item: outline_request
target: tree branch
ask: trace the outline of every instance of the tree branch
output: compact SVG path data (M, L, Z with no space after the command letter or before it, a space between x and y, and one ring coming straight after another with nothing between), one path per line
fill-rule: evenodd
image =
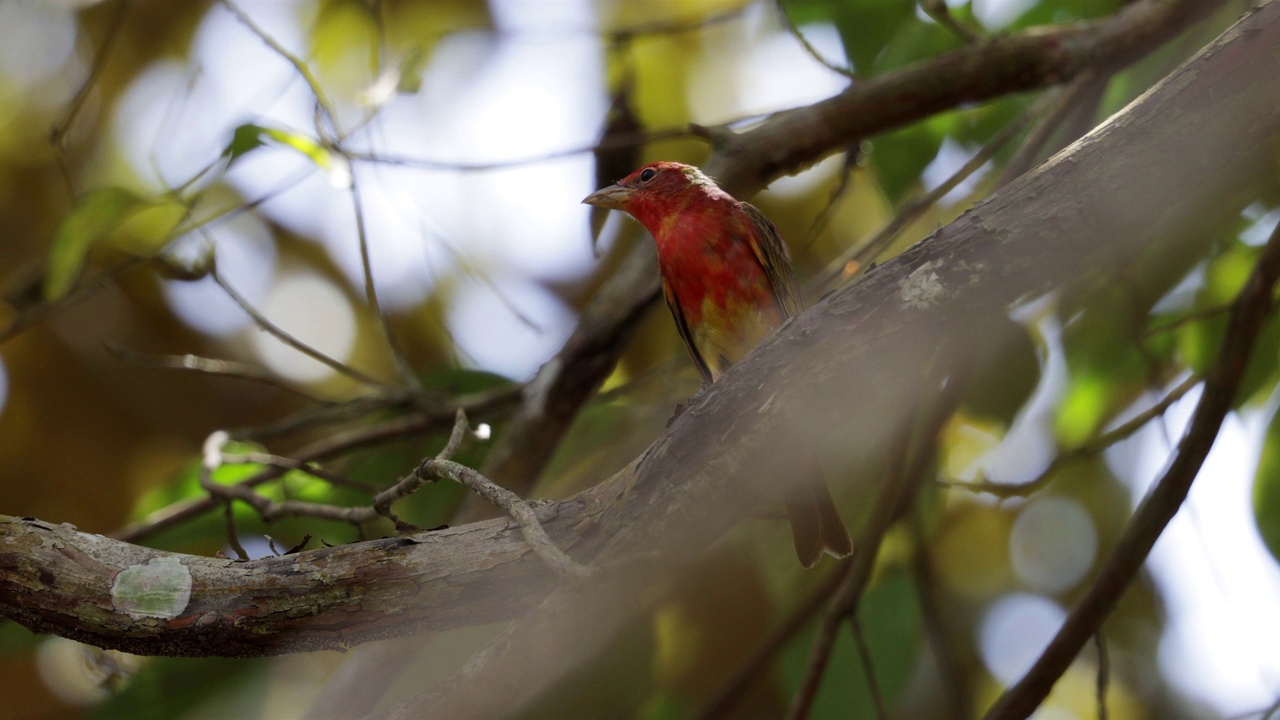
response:
M863 138L969 103L1064 83L1095 63L1118 68L1139 58L1223 4L1221 0L1137 0L1112 17L1101 20L1033 30L973 43L962 49L850 87L829 100L777 114L744 134L727 134L706 168L728 191L742 198L751 195L774 177L801 169ZM584 311L574 334L528 385L525 401L482 469L485 475L520 495L527 495L578 411L614 367L639 319L658 297L657 261L648 243L638 243L616 275Z
M1149 307L1186 273L1211 243L1215 232L1275 181L1272 159L1280 148L1280 86L1275 85L1272 49L1280 43L1280 5L1272 3L1254 11L1183 67L1093 133L855 285L841 289L790 322L694 401L642 460L631 492L649 496L640 504L625 503L631 520L602 551L670 545L661 568L649 568L648 583L672 576L672 563L718 536L720 512L731 513L744 494L765 491L785 480L797 447L812 448L812 441L795 442L794 433L828 432L831 464L845 470L847 494L865 498L882 468L884 449L907 411L920 405L920 379L946 365L986 368L1022 330L1005 320L1010 306L1057 288L1063 313L1071 313L1091 288L1133 265L1145 269L1133 288L1136 300ZM509 714L595 655L600 637L615 632L634 617L637 594L608 594L609 583L601 577L572 602L545 603L475 657L466 669L408 705L418 713L436 716ZM938 353L939 344L956 337L957 358ZM557 665L527 663L534 657L557 657ZM503 678L503 693L493 693L492 678Z
M1025 718L1040 704L1085 644L1095 634L1137 574L1164 528L1178 511L1216 439L1222 422L1232 407L1258 335L1273 306L1273 290L1280 277L1280 225L1277 225L1251 276L1233 304L1221 349L1207 376L1200 400L1170 466L1138 507L1104 567L1030 671L1003 694L986 715L987 720Z
M698 397L646 454L612 479L572 498L534 508L538 520L559 548L611 571L570 590L531 552L517 524L506 518L405 538L383 539L242 563L149 550L30 519L0 519L0 613L36 630L152 655L258 655L347 646L375 638L503 620L542 605L456 681L436 714L486 715L499 702L508 713L597 645L582 638L605 638L665 579L780 491L801 451L811 454L815 439L848 479L839 493L857 497L874 492L889 441L911 408L924 406L921 379L960 366L979 368L1019 329L1004 319L1011 304L1062 287L1065 313L1089 283L1136 262L1147 269L1134 291L1153 304L1210 242L1211 234L1275 178L1273 159L1280 144L1280 88L1274 81L1273 48L1280 44L1280 5L1272 3L1252 13L1188 65L1095 132L922 243L797 317ZM168 581L155 600L141 605L137 579L152 574ZM501 676L511 692L495 693L479 679Z

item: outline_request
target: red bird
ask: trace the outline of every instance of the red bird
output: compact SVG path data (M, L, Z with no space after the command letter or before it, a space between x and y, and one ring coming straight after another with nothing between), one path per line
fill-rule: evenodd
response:
M697 168L674 162L660 162L646 165L615 184L599 190L582 201L587 204L624 211L644 225L655 239L664 295L679 332L704 382L713 383L734 363L802 307L787 249L773 224L757 208L730 196ZM852 552L851 539L824 482L817 476L800 480L785 493L797 554L804 567L812 567L824 551L841 558Z

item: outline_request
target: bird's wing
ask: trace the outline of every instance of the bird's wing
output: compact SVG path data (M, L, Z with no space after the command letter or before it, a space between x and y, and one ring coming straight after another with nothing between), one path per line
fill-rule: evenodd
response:
M752 248L774 290L774 294L785 317L789 317L799 314L803 309L793 269L791 265L787 248L776 228L759 209L748 203L742 202L741 207L751 222L754 231L751 235L750 242Z
M695 366L706 384L713 382L712 374L709 366L701 354L695 342L687 321L684 315L677 297L667 280L663 277L662 286L664 297L674 319L679 333L688 351Z

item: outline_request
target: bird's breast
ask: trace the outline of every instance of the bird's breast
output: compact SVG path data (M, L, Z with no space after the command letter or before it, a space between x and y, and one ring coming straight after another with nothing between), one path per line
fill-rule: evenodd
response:
M690 332L690 340L716 376L739 359L783 321L770 281L746 238L702 216L686 214L657 240L660 270L677 303Z

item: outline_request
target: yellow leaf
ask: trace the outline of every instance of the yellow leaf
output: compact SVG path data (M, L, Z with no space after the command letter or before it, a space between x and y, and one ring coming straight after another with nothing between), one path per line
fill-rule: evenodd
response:
M112 187L92 191L81 197L71 212L62 222L55 233L50 250L48 266L44 280L43 294L46 300L58 299L68 292L82 271L91 250L121 225L128 217L147 205L147 200L124 188Z

